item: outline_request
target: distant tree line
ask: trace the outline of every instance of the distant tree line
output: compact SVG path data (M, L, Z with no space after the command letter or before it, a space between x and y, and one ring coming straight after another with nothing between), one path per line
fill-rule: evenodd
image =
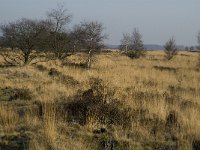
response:
M144 47L142 39L142 35L140 34L139 30L135 28L132 34L124 33L122 38L121 40L121 44L119 48L121 50L129 57L132 59L135 58L139 58L145 56L146 52ZM165 57L167 60L171 60L176 54L177 56L178 50L175 39L172 36L164 45L164 49ZM200 31L197 36L197 39L198 45L196 48L198 50L200 50ZM185 50L187 50L191 51L195 50L195 47L194 46L188 47L186 45Z
M35 20L23 18L16 21L11 22L0 27L2 34L0 38L1 55L6 63L12 65L25 65L30 63L35 64L42 61L47 61L53 59L58 59L62 60L71 55L81 50L88 53L88 57L86 63L87 67L91 67L91 59L93 51L100 50L104 45L103 40L107 37L103 32L103 24L95 21L89 22L85 21L80 23L76 25L70 30L66 28L66 25L70 23L71 19L71 15L67 13L67 10L63 6L59 6L57 9L53 9L47 12L47 19ZM8 52L13 52L12 55Z

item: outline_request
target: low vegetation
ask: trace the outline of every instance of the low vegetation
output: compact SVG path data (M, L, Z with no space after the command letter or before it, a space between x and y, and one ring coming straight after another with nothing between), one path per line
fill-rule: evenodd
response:
M139 30L135 28L132 34L132 35L127 34L123 34L123 37L121 41L120 49L123 51L124 51L125 55L126 55L130 58L133 59L137 59L141 57L144 57L146 52L144 48L143 42L142 40L142 36L139 31Z
M174 38L170 38L165 44L164 47L165 51L164 49L166 59L169 60L171 60L176 54L177 56L178 51L177 50L176 43Z
M69 29L67 26L71 19L71 16L62 5L56 9L50 10L47 14L47 18L39 20L25 19L24 18L1 26L2 35L0 37L0 150L105 150L200 150L200 92L200 55L196 52L181 51L178 53L175 40L172 38L164 44L165 51L146 51L143 44L142 37L138 29L134 29L132 35L124 34L121 43L120 50L104 50L104 39L108 37L103 33L104 29L103 24L96 21L89 22L85 21L78 24ZM198 43L200 46L200 35L198 35Z
M80 60L84 60L85 53L79 53L69 56L64 62L59 59L41 62L36 65L16 66L2 66L0 69L0 149L15 149L44 150L48 149L65 150L94 150L113 149L120 150L147 149L152 150L157 149L190 150L199 148L200 138L200 110L199 95L200 86L199 82L200 78L200 73L196 66L198 62L198 54L194 52L179 52L176 58L166 62L164 53L160 51L156 52L147 52L145 57L138 59L130 59L119 52L115 52L96 54L96 60L90 70L79 65L72 64L81 64ZM5 61L0 56L0 63Z

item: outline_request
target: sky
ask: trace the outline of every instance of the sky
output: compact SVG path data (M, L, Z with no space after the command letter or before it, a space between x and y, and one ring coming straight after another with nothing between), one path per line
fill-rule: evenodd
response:
M200 0L0 0L0 24L4 24L17 19L23 18L27 18L36 19L45 18L47 11L51 9L56 8L58 4L64 4L68 11L73 16L71 23L68 27L70 27L82 21L97 21L102 22L105 28L105 33L108 34L108 38L105 42L108 44L120 44L120 40L122 37L123 33L131 33L134 28L138 28L143 37L144 44L158 44L163 45L169 38L174 37L178 45L184 45L186 46L197 45L197 34L200 30Z

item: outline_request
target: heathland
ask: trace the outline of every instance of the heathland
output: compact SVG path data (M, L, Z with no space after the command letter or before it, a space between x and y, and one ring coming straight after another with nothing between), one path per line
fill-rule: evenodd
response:
M60 150L93 150L97 149L130 150L150 149L167 150L172 149L189 150L200 144L200 71L198 67L198 53L194 52L180 52L171 60L165 60L163 51L157 51L147 52L145 57L138 59L131 59L117 51L115 52L103 52L96 55L92 67L89 69L85 68L82 64L86 56L82 53L78 53L69 57L65 61L54 60L39 63L35 65L26 65L21 67L15 66L7 66L1 65L0 72L0 149L12 149L47 150L51 149ZM0 61L3 62L3 57Z

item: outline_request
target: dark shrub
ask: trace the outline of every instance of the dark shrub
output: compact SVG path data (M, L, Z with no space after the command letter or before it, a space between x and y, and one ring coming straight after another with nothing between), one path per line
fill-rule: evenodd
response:
M174 39L175 38L171 38L165 43L164 47L165 51L164 49L165 54L165 58L168 60L171 60L176 54L177 56L177 48L176 43Z
M90 118L94 118L97 123L107 125L105 126L119 125L125 128L130 126L131 122L130 109L124 107L122 102L116 99L114 99L115 90L113 89L109 89L101 79L97 78L91 78L90 81L90 89L87 90L81 93L82 94L78 93L77 99L70 102L65 103L62 107L63 107L63 111L67 114L67 120L73 122L78 123L84 125L88 123L89 123Z
M48 70L45 66L41 65L36 65L35 67L40 71L47 71Z
M141 51L131 50L130 52L129 50L126 54L129 58L133 59L136 58L134 59L139 58L141 58L139 57L145 56L145 51Z
M0 137L0 149L3 150L24 150L28 149L28 145L30 141L30 139L29 135L24 133L20 133L20 134L11 135L7 135Z
M10 101L19 99L22 100L31 100L32 96L29 89L15 89L14 91L14 95L10 96L10 99L8 100L12 100Z
M22 100L31 100L32 98L32 94L29 89L25 89L25 88L20 89L7 87L3 89L0 89L0 99L6 101L11 101L19 99Z
M193 150L200 150L200 140L195 140L194 142L193 140L192 146Z
M60 72L55 68L51 68L48 74L51 76L59 76Z

